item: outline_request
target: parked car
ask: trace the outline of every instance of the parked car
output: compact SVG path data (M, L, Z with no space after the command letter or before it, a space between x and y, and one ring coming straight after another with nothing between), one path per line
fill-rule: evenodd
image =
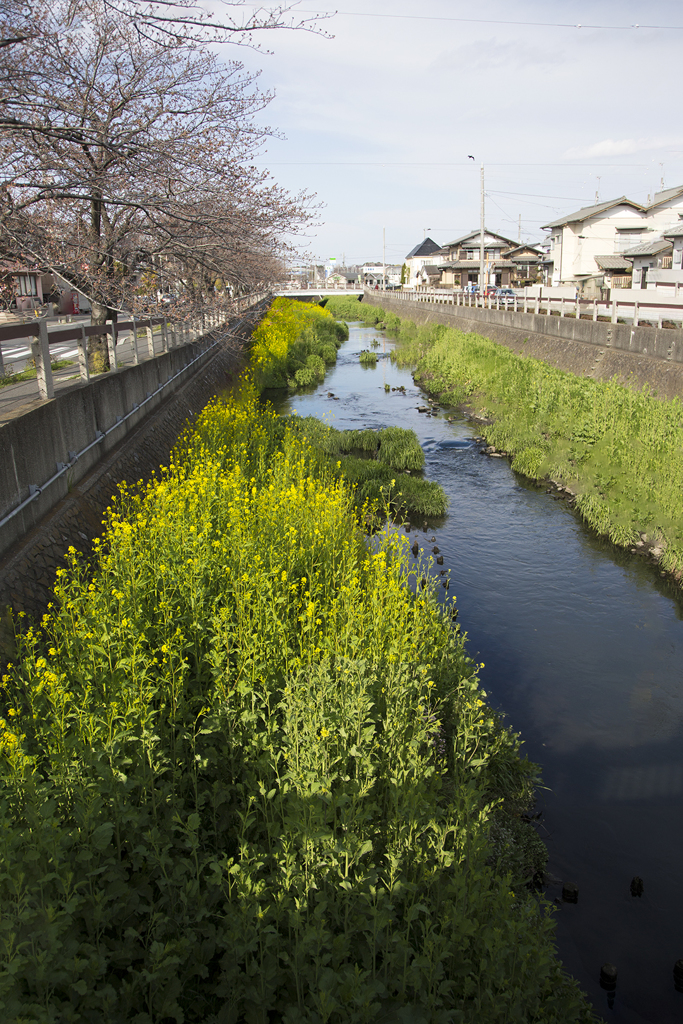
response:
M504 302L506 306L509 304L514 304L515 300L517 296L513 289L509 288L497 288L494 297L502 303Z
M479 291L479 285L470 283L465 286L463 290L465 294L477 294Z
M487 285L485 291L485 297L494 296L499 289L494 285Z

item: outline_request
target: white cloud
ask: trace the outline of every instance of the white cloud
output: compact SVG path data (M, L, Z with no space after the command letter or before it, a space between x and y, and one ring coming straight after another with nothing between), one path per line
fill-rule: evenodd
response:
M606 139L586 147L573 147L565 151L563 156L568 159L602 157L631 155L637 153L655 150L659 152L683 145L683 138L679 137L650 137L652 138Z

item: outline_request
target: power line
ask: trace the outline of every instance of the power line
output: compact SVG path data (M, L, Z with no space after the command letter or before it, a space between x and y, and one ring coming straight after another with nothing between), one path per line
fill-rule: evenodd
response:
M266 168L273 166L375 166L380 167L391 166L455 167L474 166L468 162L404 161L400 162L394 161L273 161L259 166ZM582 167L597 168L601 167L612 168L651 168L651 164L645 163L625 163L611 164L561 162L545 163L536 161L528 162L487 162L486 167L561 167L569 169Z
M325 12L300 9L302 13L342 15L342 16L380 18L399 20L431 21L508 26L561 28L578 30L582 29L616 31L630 31L642 29L655 30L683 30L683 25L659 25L641 24L619 25L607 25L576 23L562 23L506 20L499 19L469 18L441 16L378 13L346 11Z
M586 201L584 198L570 197L563 197L530 193L523 193L500 190L489 190L492 194L518 196L525 196L533 198L546 198L580 202Z

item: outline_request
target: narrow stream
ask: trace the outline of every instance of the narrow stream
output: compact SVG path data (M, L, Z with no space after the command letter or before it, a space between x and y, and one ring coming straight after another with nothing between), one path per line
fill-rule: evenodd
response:
M548 899L560 899L563 880L579 887L578 904L559 903L556 916L559 956L606 1020L636 1024L679 1024L683 1018L683 994L674 991L673 964L683 956L683 629L681 596L640 557L622 553L592 535L564 503L523 482L512 471L507 460L483 457L474 426L457 416L450 424L444 411L430 418L416 410L422 396L407 370L398 370L389 360L390 341L374 329L354 326L323 386L277 403L280 411L318 416L337 428L401 426L415 430L426 453L426 475L442 484L450 500L448 516L417 535L422 547L435 535L451 577L450 594L456 593L461 627L468 633L470 653L486 663L481 677L489 698L523 736L527 755L542 766L545 791L540 791L541 833L550 850ZM600 966L607 961L617 965L619 975L613 1008L599 984ZM381 338L377 367L360 367L358 353ZM632 877L644 879L642 898L630 895ZM406 394L384 392L384 384L406 387Z

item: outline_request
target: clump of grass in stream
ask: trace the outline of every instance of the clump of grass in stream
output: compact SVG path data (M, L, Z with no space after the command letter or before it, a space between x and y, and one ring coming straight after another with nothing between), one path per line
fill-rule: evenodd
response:
M415 514L436 517L444 515L447 507L447 499L443 488L438 483L406 475L402 470L419 471L424 467L424 454L414 431L393 427L380 430L337 430L312 417L293 417L287 419L288 428L311 444L321 455L329 458L332 471L343 475L354 487L356 506L359 511L364 508L364 521L376 528L383 520L387 507L394 516Z
M332 296L328 301L325 308L329 310L332 315L338 319L352 322L360 321L369 326L381 324L389 331L394 331L399 327L401 320L397 315L381 308L358 301L349 296Z
M414 431L397 427L390 427L379 431L379 459L387 465L400 470L420 470L424 467L425 461L424 452Z
M402 365L417 364L416 380L447 403L467 403L476 414L492 421L481 428L489 442L512 456L512 468L533 479L553 479L576 493L576 508L591 527L620 546L631 546L643 532L662 549L661 564L681 578L683 567L683 406L678 398L666 401L655 397L647 387L639 391L612 381L598 381L555 369L541 360L520 356L486 338L441 326L418 326L403 320L397 331L399 342L391 357Z
M255 332L252 361L256 384L260 389L287 387L291 389L314 386L324 379L326 368L336 362L338 349L349 334L346 324L336 321L329 312L316 305L280 298L273 302L268 313Z
M359 361L362 366L373 367L377 364L377 353L366 350L360 351Z

